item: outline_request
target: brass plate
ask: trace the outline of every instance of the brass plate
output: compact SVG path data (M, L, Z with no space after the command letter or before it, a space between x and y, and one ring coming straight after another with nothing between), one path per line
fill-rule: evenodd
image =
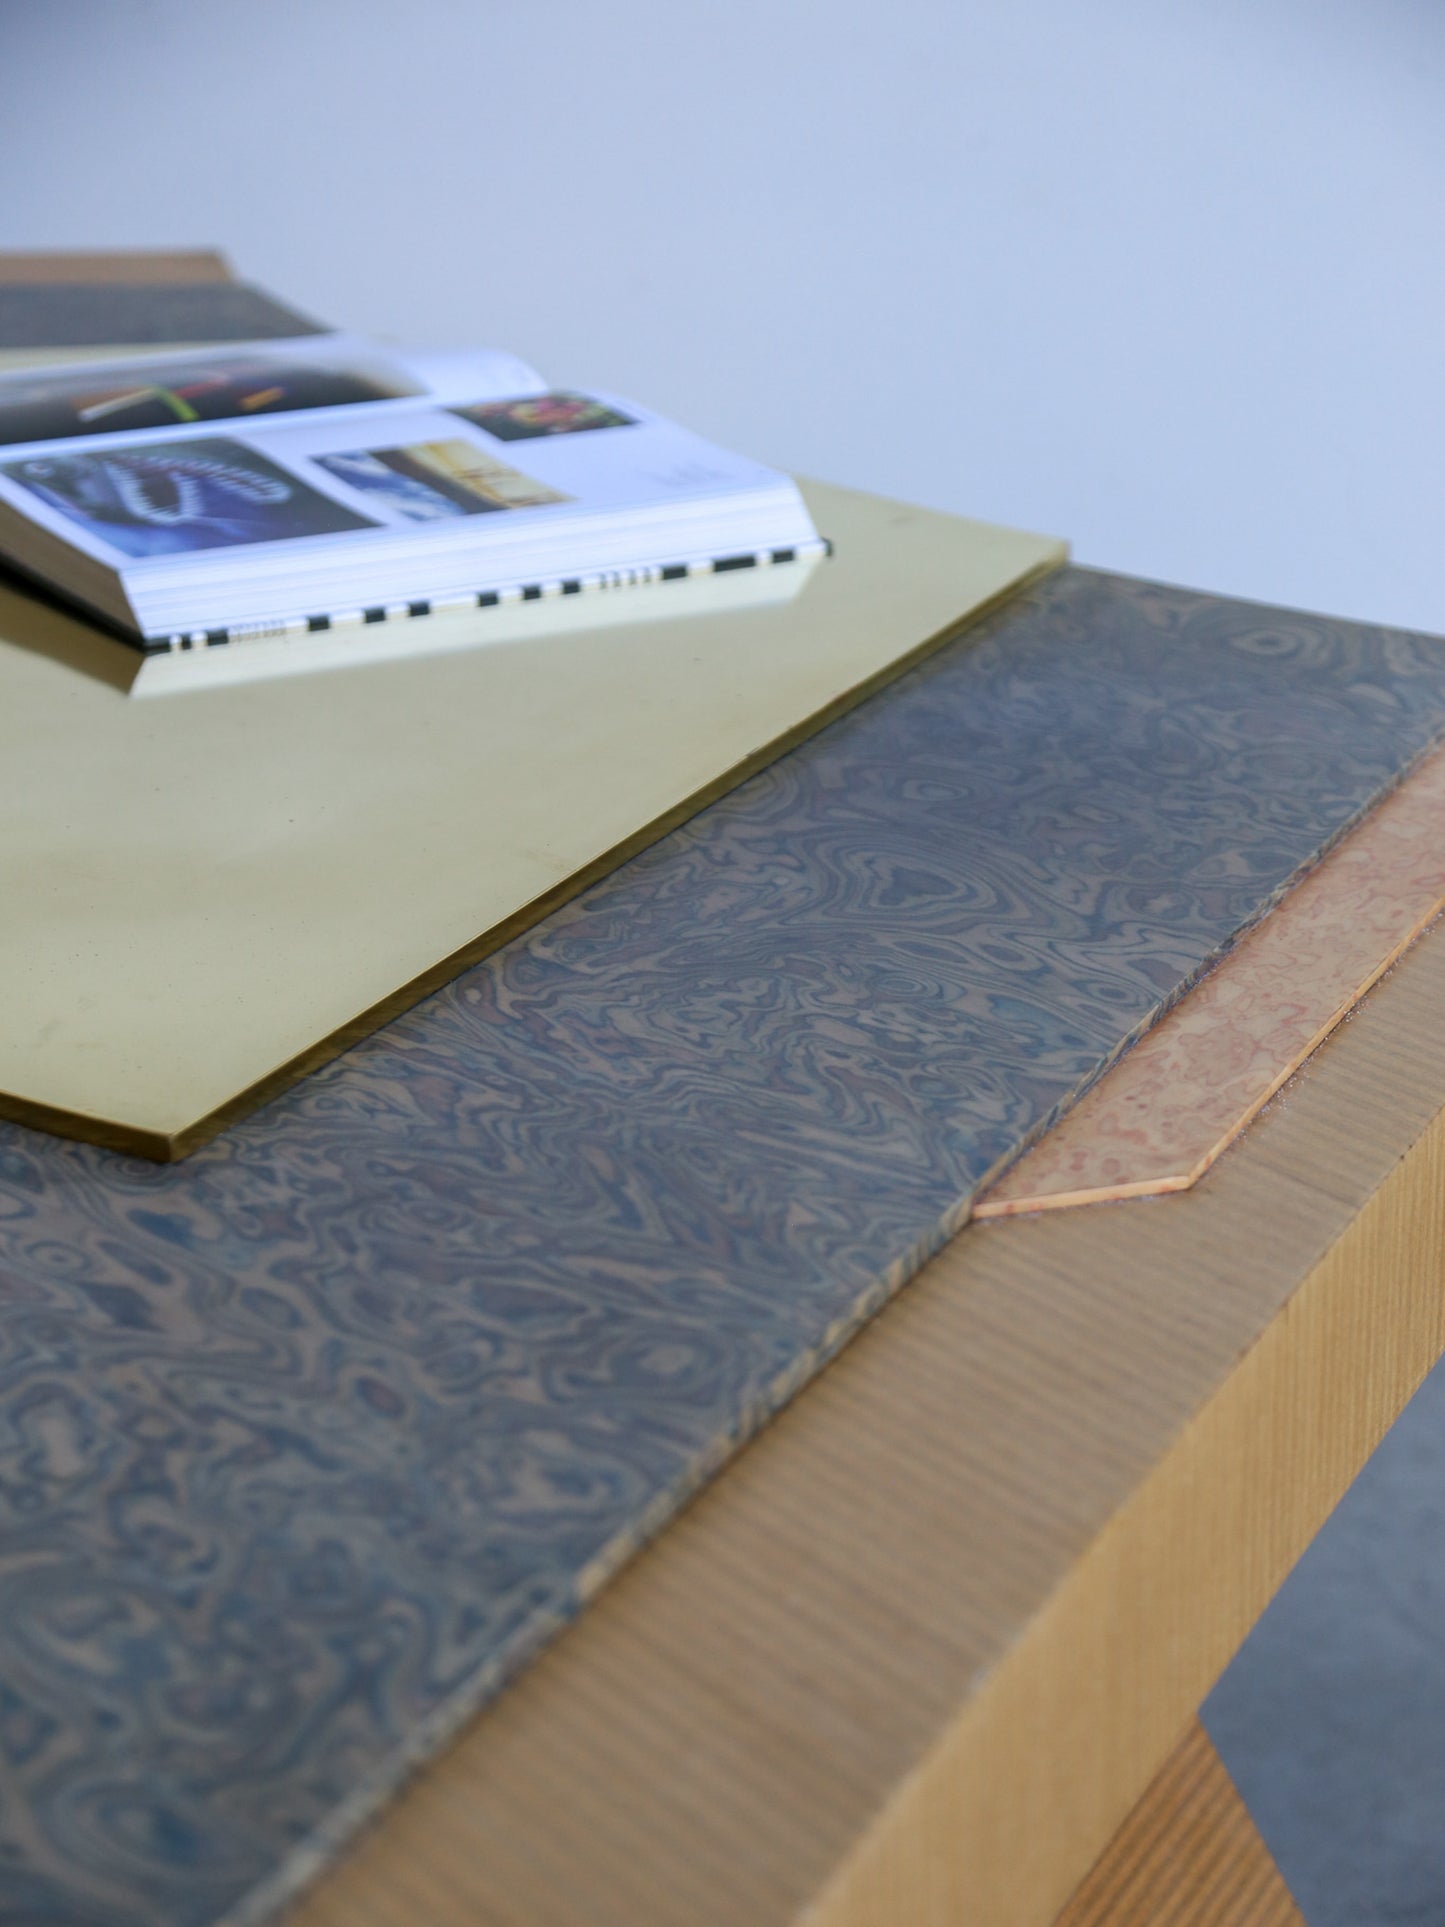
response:
M701 613L619 627L554 629L540 604L537 634L516 642L139 701L126 695L133 654L44 604L0 588L0 1009L0 1115L158 1158L176 1158L457 973L876 687L1008 592L1065 560L1063 543L813 484L809 506L837 550L787 606ZM427 619L486 626L487 611Z

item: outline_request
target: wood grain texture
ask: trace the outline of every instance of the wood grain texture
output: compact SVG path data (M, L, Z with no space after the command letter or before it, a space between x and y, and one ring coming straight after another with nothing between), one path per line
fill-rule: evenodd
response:
M425 1780L358 1858L344 1921L583 1921L783 1921L812 1908L819 1919L993 1921L1050 1918L1149 1779L1235 1633L1438 1339L1437 1322L1395 1278L1360 1319L1360 1253L1340 1231L1355 1210L1388 1267L1409 1254L1388 1214L1417 1201L1416 1255L1439 1259L1439 1150L1425 1138L1381 1184L1421 1123L1418 1051L1392 1091L1388 1117L1364 1117L1365 1143L1315 1134L1281 1180L1237 1198L1226 1163L1204 1193L1157 1208L1186 1238L1112 1248L1092 1230L1064 1251L1025 1225L970 1230L886 1321L891 1397L868 1378L866 1338L719 1490L669 1535L661 1608L647 1560L544 1662L467 1742ZM146 1836L145 1777L131 1760L128 1798L105 1813L118 1870L188 1845L174 1815ZM200 1542L176 1537L153 1511L154 1483L137 1509L111 1509L126 1554L182 1577ZM70 1414L39 1403L14 1412L28 1474L65 1472ZM147 1692L191 1722L228 1695L243 1718L255 1685L218 1670L181 1691L154 1672ZM52 1612L36 1644L77 1642L93 1672L113 1633L139 1651L125 1623ZM109 1256L133 1265L142 1237L152 1286L170 1282L156 1259L176 1226L140 1208ZM293 1567L293 1612L326 1614L350 1595L324 1560ZM49 1741L45 1726L5 1702L10 1760ZM213 1200L231 1238L242 1214L286 1216L276 1195ZM105 1277L83 1320L125 1325L122 1287ZM1212 1194L1255 1221L1226 1235L1190 1209ZM1281 1454L1263 1525L1259 1451L1272 1442ZM208 1866L174 1865L192 1914ZM357 1354L340 1389L384 1394ZM533 1712L560 1680L563 1733ZM778 1506L775 1449L802 1457ZM30 1322L26 1343L66 1342L67 1324ZM406 1208L447 1218L452 1203L421 1189ZM1340 1340L1354 1341L1361 1374L1338 1374ZM760 1473L770 1482L763 1519L747 1512ZM717 1517L733 1521L726 1557L717 1560ZM1413 1015L1440 1030L1439 994ZM335 1346L313 1355L335 1385ZM436 1083L422 1078L409 1094L432 1105ZM1278 1136L1279 1108L1253 1134ZM1364 1011L1327 1058L1367 1025Z
M30 1738L0 1815L1 1847L55 1927L104 1904L107 1927L261 1918L508 1677L947 1239L980 1184L1354 815L1429 726L1443 677L1436 643L1063 570L538 928L181 1166L147 1166L6 1127L0 1134L0 1424L16 1530L0 1541L0 1671ZM1001 1382L987 1344L959 1350L934 1390L997 1420ZM1057 1284L1031 1308L1048 1340L1105 1375ZM893 1460L895 1524L908 1508L912 1438ZM1093 1228L1068 1226L1063 1263L1086 1262ZM1049 1830L1068 1842L1067 1804L1050 1803ZM1008 1699L982 1701L976 1718L1011 1719ZM908 1390L920 1411L939 1355Z
M1445 1126L1445 944L1430 935L1408 953L1195 1191L1158 1201L970 1227L413 1788L295 1913L296 1927L623 1927L782 1927L1046 1927L1146 1789L1245 1633L1445 1342Z
M1195 1720L1058 1920L1057 1927L1305 1927L1305 1922L1202 1724Z
M1256 913L1402 750L1380 725L1437 666L1433 643L1064 571L552 917L543 926L178 1168L150 1167L8 1129L0 1134L1 1416L13 1435L25 1536L0 1544L0 1672L45 1719L16 1779L6 1848L62 1922L103 1894L111 1927L141 1927L267 1908L510 1674L958 1227L974 1189L1220 942ZM1140 686L1161 655L1198 700L1187 796L1160 812L1160 770L1177 768L1180 737ZM1327 778L1305 797L1271 765L1247 786L1261 708L1311 717L1299 764ZM1047 762L1061 716L1109 782L1079 790L1076 761ZM132 1560L114 1558L114 1522L140 1508L146 1525ZM49 1638L57 1622L87 1624L104 1666ZM1027 895L1012 880L1020 836L1031 839Z
M188 351L207 345L276 341L323 332L315 321L279 303L259 289L229 280L172 282L0 282L0 369L7 371L59 361L105 362L187 343Z
M974 1203L973 1216L985 1218L1178 1191L1196 1182L1269 1098L1445 905L1445 753L1436 752L1289 893L1263 925L1248 934L1051 1131Z
M224 254L213 249L138 250L74 250L0 251L0 285L115 284L123 287L150 284L209 284L231 281L234 275Z

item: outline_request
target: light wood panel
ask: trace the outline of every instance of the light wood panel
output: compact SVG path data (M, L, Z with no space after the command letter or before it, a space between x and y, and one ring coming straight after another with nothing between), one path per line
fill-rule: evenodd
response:
M1052 1921L1150 1783L1201 1699L1445 1341L1445 1022L1445 942L1427 935L1195 1189L1178 1197L971 1227L398 1803L296 1913L304 1927L614 1927L765 1927L806 1919L815 1927L1041 1927Z
M180 249L176 250L61 250L0 252L0 284L21 285L68 284L171 285L226 282L234 278L224 254L212 249Z
M1196 1719L1060 1917L1056 1927L1305 1927L1305 1923L1233 1783L1201 1724Z

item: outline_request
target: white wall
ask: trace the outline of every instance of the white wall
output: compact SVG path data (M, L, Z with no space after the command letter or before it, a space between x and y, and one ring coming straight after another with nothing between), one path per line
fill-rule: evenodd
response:
M593 0L245 0L0 0L0 246L221 243L243 271L326 318L402 337L509 344L564 381L613 385L765 458L826 477L1072 537L1081 560L1268 599L1445 630L1445 358L1445 11L1432 0L872 0Z

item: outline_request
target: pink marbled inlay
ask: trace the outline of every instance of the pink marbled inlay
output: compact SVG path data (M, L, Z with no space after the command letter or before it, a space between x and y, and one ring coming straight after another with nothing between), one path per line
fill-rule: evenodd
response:
M1445 750L1437 751L1319 866L1029 1152L975 1203L972 1216L986 1218L1185 1189L1200 1177L1262 1106L1445 905Z

